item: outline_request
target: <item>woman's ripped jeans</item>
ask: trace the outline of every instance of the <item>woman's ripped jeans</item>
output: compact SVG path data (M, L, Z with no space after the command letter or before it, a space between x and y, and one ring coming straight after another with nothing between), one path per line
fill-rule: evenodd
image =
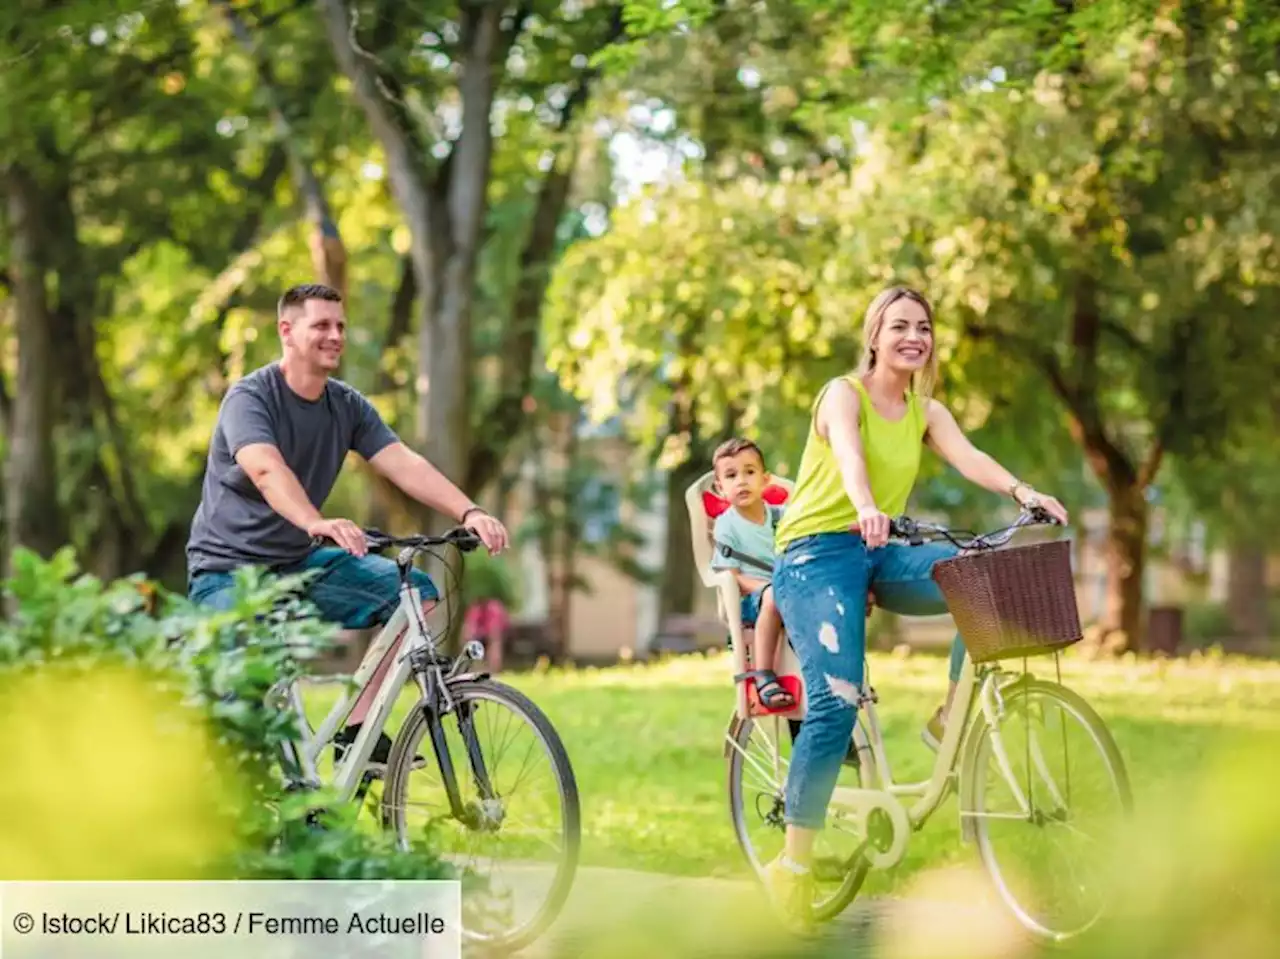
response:
M912 547L893 543L870 551L855 533L829 533L804 537L790 543L776 559L773 580L776 602L789 638L801 664L807 702L806 714L794 747L786 789L785 821L800 827L820 830L852 732L859 692L864 679L866 632L866 600L868 589L874 592L876 604L895 614L926 616L948 612L942 594L930 575L933 564L958 552L949 544L931 544ZM952 645L950 679L958 680L965 653L958 635Z

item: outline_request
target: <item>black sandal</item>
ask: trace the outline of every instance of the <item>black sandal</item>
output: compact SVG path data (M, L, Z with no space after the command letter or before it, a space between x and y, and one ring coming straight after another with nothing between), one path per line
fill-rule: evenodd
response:
M775 672L770 669L756 669L739 674L734 677L736 683L749 678L756 679L756 689L761 705L770 710L794 708L795 704L794 698L781 684ZM773 690L767 694L765 690Z

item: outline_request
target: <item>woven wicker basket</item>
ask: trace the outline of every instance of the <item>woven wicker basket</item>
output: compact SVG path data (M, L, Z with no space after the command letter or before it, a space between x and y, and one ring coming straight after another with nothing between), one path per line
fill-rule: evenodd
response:
M1072 574L1069 541L1056 541L974 553L938 562L931 573L943 593L970 657L975 664L1052 653L1083 639Z

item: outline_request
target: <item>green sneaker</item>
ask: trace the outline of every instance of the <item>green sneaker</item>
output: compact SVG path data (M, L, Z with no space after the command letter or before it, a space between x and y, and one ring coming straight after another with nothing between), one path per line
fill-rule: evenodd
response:
M945 724L942 718L942 707L939 706L922 731L921 738L928 747L936 753L940 748L941 741L945 734Z
M797 872L784 863L781 854L763 868L763 878L766 891L775 908L781 915L788 928L800 934L812 933L815 925L812 909L814 889L814 880L811 870Z

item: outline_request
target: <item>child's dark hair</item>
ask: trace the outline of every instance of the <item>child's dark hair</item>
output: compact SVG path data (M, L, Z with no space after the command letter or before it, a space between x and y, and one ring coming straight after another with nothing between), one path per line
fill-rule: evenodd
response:
M764 456L759 446L751 440L743 438L733 438L724 442L715 450L712 460L712 469L717 472L719 461L732 457L746 451L754 451L760 460L762 469L765 465Z

